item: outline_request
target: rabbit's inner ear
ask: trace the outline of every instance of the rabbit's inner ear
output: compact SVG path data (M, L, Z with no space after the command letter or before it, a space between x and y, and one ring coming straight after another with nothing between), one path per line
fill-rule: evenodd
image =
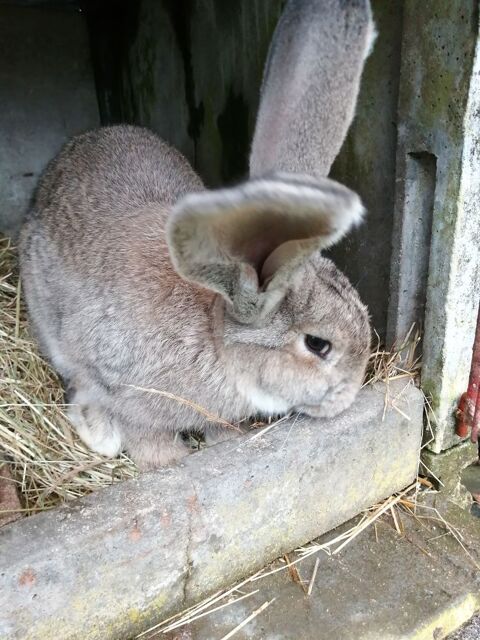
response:
M296 240L292 240L282 244L273 251L266 259L262 266L260 277L260 282L264 285L270 281L279 270L289 264L293 264L298 261L299 256L308 250L308 243Z
M177 272L184 278L221 294L231 306L234 314L243 321L250 322L260 318L278 302L277 297L288 282L289 274L313 252L327 247L340 239L350 227L362 218L363 207L358 196L348 189L329 179L316 179L306 176L281 174L248 182L233 188L187 195L177 203L169 219L167 227L167 239L171 257Z
M329 227L327 220L322 221L318 220L316 225L311 221L301 220L291 212L284 212L280 214L267 211L259 211L257 220L251 220L250 224L244 225L240 224L232 241L231 254L240 260L253 266L258 274L261 284L268 276L265 271L265 264L273 265L273 260L278 265L280 260L285 261L297 254L302 243L301 239L310 237L313 232L320 237L328 237L333 230ZM272 270L271 266L267 269Z
M265 260L271 253L278 244L272 237L268 238L264 238L253 235L252 237L250 235L238 241L235 247L232 251L232 255L236 256L240 260L245 261L254 267L258 275L260 275Z

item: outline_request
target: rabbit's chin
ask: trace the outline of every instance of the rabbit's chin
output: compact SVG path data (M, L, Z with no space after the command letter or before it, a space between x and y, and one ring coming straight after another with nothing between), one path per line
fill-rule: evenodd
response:
M332 418L340 414L352 405L359 390L360 386L349 389L348 393L344 390L342 394L328 394L319 405L306 405L296 407L296 411L314 418Z
M280 415L288 413L291 408L285 400L280 397L264 391L254 386L250 386L245 388L244 389L244 394L251 405L255 413L268 416Z

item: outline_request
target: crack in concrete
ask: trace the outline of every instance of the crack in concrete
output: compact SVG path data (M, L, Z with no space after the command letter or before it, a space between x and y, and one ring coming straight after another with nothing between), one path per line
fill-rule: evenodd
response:
M191 553L192 555L193 531L194 528L193 523L196 511L196 506L198 502L198 496L196 486L192 479L191 482L193 501L191 496L187 505L188 522L187 535L187 541L185 549L185 564L186 570L182 580L182 598L183 606L186 606L188 598L189 584L192 572L193 564Z

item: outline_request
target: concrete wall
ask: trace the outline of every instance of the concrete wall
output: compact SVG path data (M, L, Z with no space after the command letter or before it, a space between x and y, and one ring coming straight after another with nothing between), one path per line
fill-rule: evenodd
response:
M9 233L15 232L27 206L39 175L47 163L65 141L74 134L97 125L99 121L97 104L91 68L87 30L82 14L70 9L45 9L0 5L0 230Z
M270 40L281 10L282 0L241 0L231 3L220 0L141 0L113 10L108 4L90 6L87 11L92 37L92 49L96 67L102 118L106 122L128 121L149 126L184 153L209 186L217 186L246 176L248 168L248 157L257 108L263 68Z

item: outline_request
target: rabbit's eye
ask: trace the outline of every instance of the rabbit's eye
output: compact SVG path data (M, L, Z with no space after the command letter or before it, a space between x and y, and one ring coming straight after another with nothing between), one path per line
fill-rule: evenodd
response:
M332 344L327 340L311 335L307 334L305 337L305 343L308 349L320 357L325 358L331 350Z

